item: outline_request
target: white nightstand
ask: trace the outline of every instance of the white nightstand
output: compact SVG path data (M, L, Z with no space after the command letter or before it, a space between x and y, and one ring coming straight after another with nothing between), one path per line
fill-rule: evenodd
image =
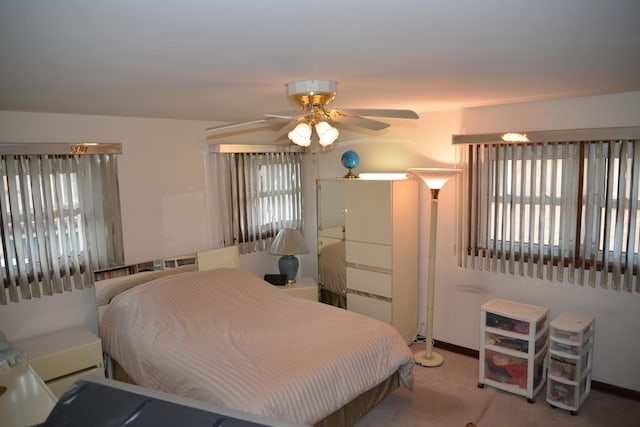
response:
M48 386L54 394L59 397L78 379L84 376L89 375L104 377L103 359L101 339L83 327L69 329L19 341L14 343L15 347L24 351L28 357L29 364Z
M298 279L295 283L284 286L278 286L279 289L292 295L318 302L318 288L316 283L313 278L308 277Z
M4 392L0 394L0 425L5 426L23 426L40 424L45 421L57 402L57 398L27 362L23 361L17 363L10 367L0 367L0 386L5 387Z

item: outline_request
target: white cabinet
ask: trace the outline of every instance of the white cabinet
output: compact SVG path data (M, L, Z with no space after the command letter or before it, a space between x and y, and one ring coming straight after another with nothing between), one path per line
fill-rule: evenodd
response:
M485 384L527 397L528 403L533 403L535 396L543 386L546 374L548 339L548 308L504 300L496 299L483 304L481 308L481 322L479 380L478 387L483 388Z
M418 236L418 181L412 178L397 180L370 180L354 179L344 180L345 231L346 245L346 289L347 309L387 322L396 328L409 344L414 340L417 327Z
M561 314L551 322L551 326L548 369L547 402L554 407L559 407L571 411L571 415L576 415L578 410L590 392L591 386L592 358L595 323L592 316L583 314L566 312Z
M83 327L77 327L17 342L14 345L26 353L29 363L55 395L59 397L78 379L86 375L104 377L102 346L100 338Z

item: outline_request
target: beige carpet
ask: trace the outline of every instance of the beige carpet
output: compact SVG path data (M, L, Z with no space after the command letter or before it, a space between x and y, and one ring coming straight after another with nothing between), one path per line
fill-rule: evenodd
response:
M358 422L354 427L366 427L399 426L408 427L441 426L464 427L471 421L479 427L535 427L559 426L594 427L608 426L615 427L640 427L640 402L592 390L577 415L573 416L566 410L552 408L546 401L546 391L544 387L535 398L535 404L527 403L527 398L486 386L482 389L478 389L478 359L436 349L444 358L444 364L436 368L426 368L418 366L414 367L415 383L414 390L410 391L402 387L395 391ZM415 344L411 347L416 352L424 349L424 344Z

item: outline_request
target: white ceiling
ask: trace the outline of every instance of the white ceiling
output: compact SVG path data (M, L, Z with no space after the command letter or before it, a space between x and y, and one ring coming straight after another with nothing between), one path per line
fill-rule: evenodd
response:
M390 1L360 0L327 0L308 2L289 0L102 0L58 0L52 1L0 0L0 110L190 119L230 122L260 118L262 113L287 110L286 83L293 80L328 79L338 80L338 95L332 106L346 108L408 108L421 112L493 104L640 90L640 0L404 0Z

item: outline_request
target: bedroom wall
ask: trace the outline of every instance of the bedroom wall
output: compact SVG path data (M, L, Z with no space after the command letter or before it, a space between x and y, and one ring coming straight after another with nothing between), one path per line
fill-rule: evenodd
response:
M640 351L640 295L518 277L493 273L468 270L458 267L456 253L457 181L450 181L441 192L439 205L435 313L435 339L476 350L479 346L480 306L490 299L501 298L549 307L551 319L565 311L577 311L595 315L596 325L593 379L640 392L640 366L637 362L637 355ZM495 132L518 130L522 131L640 125L640 92L621 94L473 108L457 111L421 114L419 126L414 130L401 129L394 136L394 140L379 139L374 142L352 142L320 160L321 177L340 176L345 173L339 162L340 154L350 148L358 152L362 161L356 172L404 170L408 167L430 167L456 163L456 151L451 142L451 134ZM426 281L426 268L430 196L423 185L421 191L421 262L419 302L421 321L425 319L425 297L423 292Z
M437 339L478 349L479 341L479 305L492 298L506 298L549 307L551 319L565 311L576 311L592 314L596 320L593 379L633 390L640 390L640 367L636 356L640 348L640 295L555 282L528 279L506 275L464 270L457 267L451 248L444 247L438 254L442 261L442 267L437 272L441 285L437 295L436 306L447 308L439 311L436 317ZM566 99L549 102L539 102L469 109L464 112L460 126L461 131L468 133L477 133L508 130L530 131L534 130L586 128L640 125L640 92L613 95ZM447 220L444 233L454 240L454 224ZM453 213L454 205L450 201L447 210ZM476 328L459 327L467 322ZM444 214L444 218L455 216Z
M71 140L123 142L124 155L119 160L121 194L127 262L136 262L208 249L205 234L203 160L199 147L209 122L31 113L0 112L0 142L54 142ZM618 386L640 391L640 368L635 359L640 350L640 325L638 295L579 288L564 284L540 282L488 273L462 270L457 266L455 252L456 183L452 181L441 192L438 236L435 338L476 350L479 344L479 306L490 298L506 298L550 307L552 317L570 309L595 314L597 323L594 379ZM640 125L640 92L623 94L478 108L422 114L419 121L395 120L390 129L374 134L342 134L339 145L329 152L305 156L305 235L311 248L315 243L315 178L341 176L347 173L338 160L346 149L356 150L362 159L356 172L403 171L409 167L446 166L456 162L456 150L451 144L451 134L512 130L559 129L585 127ZM89 290L12 306L0 306L0 327L14 340L82 323L95 330L93 291ZM421 265L419 302L421 317L424 321L424 299L422 287L426 281L426 249L430 195L421 186L421 240L424 244L419 255L425 262ZM277 257L266 254L255 254L241 258L242 267L259 275L276 270ZM315 275L317 265L315 253L301 256L300 275ZM271 141L263 135L252 137L254 142Z

